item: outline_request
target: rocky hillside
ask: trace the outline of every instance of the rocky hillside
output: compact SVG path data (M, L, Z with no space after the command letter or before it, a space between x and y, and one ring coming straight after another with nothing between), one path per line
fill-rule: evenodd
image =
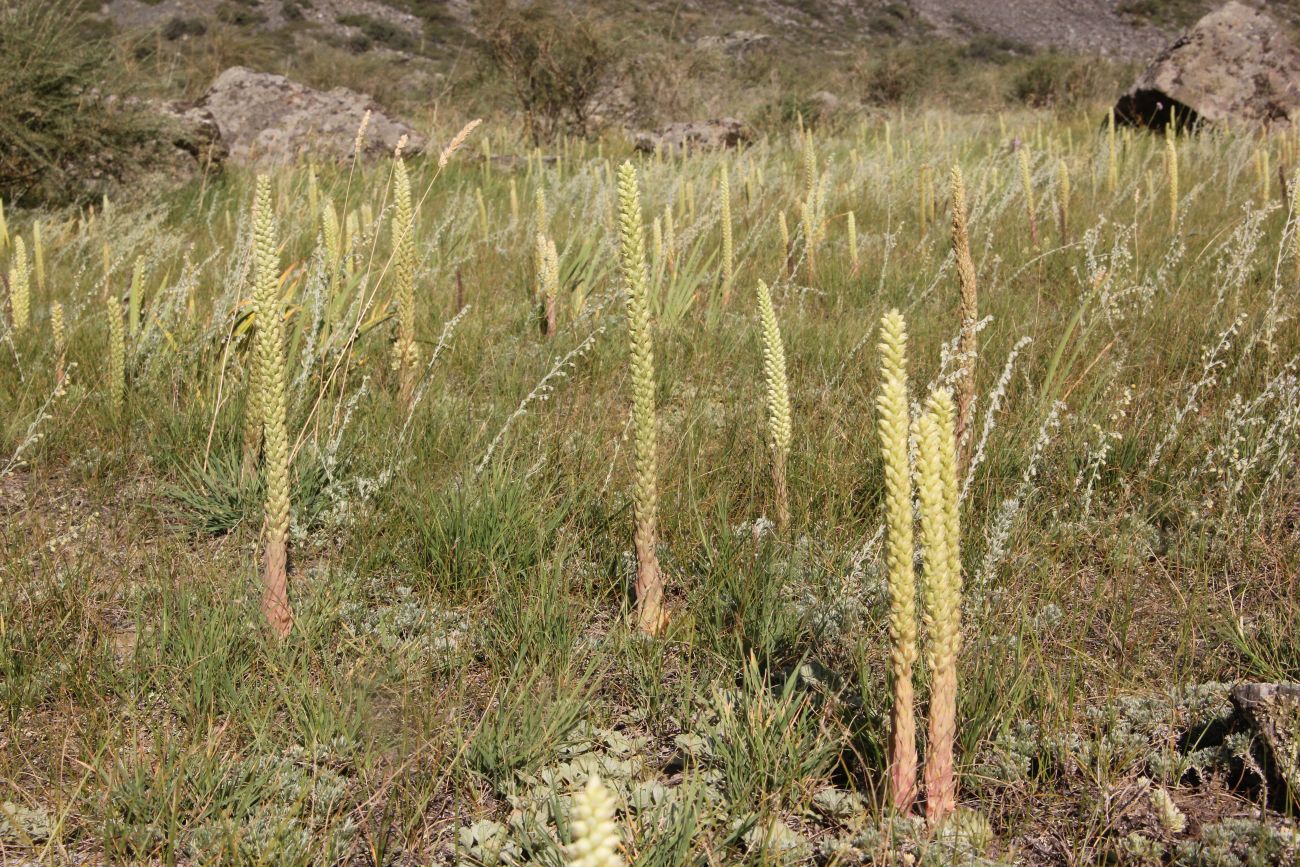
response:
M734 39L804 46L810 39L822 45L843 47L865 39L892 38L904 40L936 35L961 40L992 40L1033 49L1052 48L1127 58L1146 56L1179 27L1215 5L1209 0L931 0L657 0L632 4L620 0L600 0L589 5L623 24L648 24L686 42ZM171 39L199 35L220 23L356 50L418 55L461 44L475 33L475 12L472 0L219 0L108 0L100 13L122 30L158 30Z

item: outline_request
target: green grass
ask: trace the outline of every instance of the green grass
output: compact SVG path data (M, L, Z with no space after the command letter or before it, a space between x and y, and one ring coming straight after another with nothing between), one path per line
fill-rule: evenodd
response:
M627 356L615 256L611 175L594 144L561 143L559 164L516 170L522 220L510 219L508 173L460 155L435 179L435 158L410 159L417 214L417 334L426 371L409 408L391 368L389 230L363 226L346 274L325 273L302 166L274 173L287 318L290 443L297 443L289 572L296 627L284 643L270 636L258 615L259 484L239 482L246 379L250 176L238 168L139 205L41 214L49 279L33 296L33 328L5 336L0 370L0 672L0 858L175 863L560 863L569 793L595 771L617 792L629 861L640 865L854 863L848 849L886 864L903 849L932 864L973 859L1087 863L1133 849L1132 832L1193 864L1286 850L1273 816L1245 826L1260 790L1224 730L1226 681L1297 677L1297 474L1295 274L1287 209L1257 199L1252 138L1216 134L1180 141L1183 222L1170 234L1159 139L1123 139L1120 189L1107 193L1105 151L1091 112L983 117L930 112L891 116L891 157L880 122L817 135L829 222L813 279L805 271L795 206L803 194L798 139L772 135L741 152L639 164L647 220L673 206L680 259L675 273L652 262L660 449L660 557L674 619L662 639L645 640L629 626L632 522ZM943 178L955 160L967 175L982 317L976 438L1009 355L1021 342L963 508L967 632L960 662L958 754L963 831L938 840L881 810L887 703L881 464L875 434L876 330L883 311L899 306L910 323L913 393L919 399L960 327L941 187L932 228L915 225L917 177ZM793 414L789 531L773 534L755 282L771 284L785 343ZM128 396L120 416L105 398L103 293L123 293L137 254L149 261L140 340L128 349ZM532 295L533 191L544 183L563 276L558 333L541 336ZM387 217L389 166L317 168L323 197ZM1162 782L1196 821L1181 837L1164 837L1128 793L1141 775ZM737 270L731 307L720 306L717 176L730 162ZM1030 248L1012 139L1032 146L1042 245ZM56 297L67 311L71 383L56 396L47 310ZM1071 237L1055 235L1056 158L1071 167ZM842 214L857 213L862 270L851 274ZM494 154L528 152L508 127L486 124ZM796 227L793 277L778 242L778 210ZM1291 169L1294 141L1272 137L1273 163ZM8 210L10 230L28 236L33 214ZM482 238L474 192L482 185L491 232ZM627 155L621 140L600 143L612 166ZM685 183L695 186L696 220L685 212ZM458 273L468 309L455 321Z

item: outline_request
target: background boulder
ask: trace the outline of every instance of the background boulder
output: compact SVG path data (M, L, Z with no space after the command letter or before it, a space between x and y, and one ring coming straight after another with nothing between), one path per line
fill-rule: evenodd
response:
M1179 127L1204 122L1276 123L1289 121L1300 109L1300 56L1282 28L1266 14L1237 2L1230 2L1199 20L1195 26L1160 53L1115 105L1116 120L1122 123L1160 128L1167 126L1172 116Z
M321 92L276 74L254 72L241 66L224 70L194 108L211 117L233 162L253 162L288 163L304 153L313 153L326 158L345 159L351 156L361 122L367 111L371 113L362 148L364 156L391 154L404 134L409 140L404 152L413 154L424 150L425 140L410 126L389 116L367 95L342 87Z

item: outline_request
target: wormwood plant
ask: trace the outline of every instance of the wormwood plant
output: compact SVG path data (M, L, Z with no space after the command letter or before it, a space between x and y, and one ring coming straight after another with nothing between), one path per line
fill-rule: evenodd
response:
M789 525L790 515L787 476L787 463L792 437L792 419L786 371L785 355L779 327L768 286L761 279L756 286L762 338L762 363L766 392L766 404L768 427L768 444L772 457L772 478L776 499L777 527L783 530Z
M266 545L264 554L262 611L273 631L285 637L292 628L293 618L287 592L287 545L290 515L289 467L290 459L288 439L284 358L284 328L278 293L279 266L270 179L263 175L258 177L253 211L254 237L253 259L258 337L254 362L260 394L256 403L260 410L264 445L263 454L266 495L265 506Z
M30 283L29 268L24 241L21 236L15 236L9 274L9 284L11 324L15 332L22 332L28 327L30 316Z
M889 793L891 804L901 813L909 811L917 796L917 758L915 736L913 669L917 655L917 632L914 564L912 478L909 455L909 403L906 367L906 324L898 310L889 310L882 322L879 348L881 356L881 390L877 398L878 428L884 466L887 533L886 563L888 568L890 653L889 678L892 694L890 743L888 753Z
M634 488L634 541L637 563L635 590L637 626L646 634L655 635L666 625L667 615L663 605L663 584L656 553L657 495L657 474L654 357L648 279L645 259L643 222L636 169L630 161L621 164L618 179L620 257L625 286L629 351L632 385L635 475Z

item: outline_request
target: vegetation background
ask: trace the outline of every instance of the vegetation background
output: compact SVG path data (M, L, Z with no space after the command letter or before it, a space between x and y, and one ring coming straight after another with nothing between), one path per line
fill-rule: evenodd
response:
M7 300L0 379L0 857L12 863L374 864L564 864L573 793L597 773L614 792L623 857L632 864L1280 863L1297 857L1290 796L1227 702L1232 682L1299 678L1300 405L1295 131L1215 131L1173 139L1105 126L1106 107L1136 68L1127 52L1108 59L940 25L904 4L705 6L384 4L420 25L401 29L372 5L312 24L325 2L223 2L210 18L170 0L94 7L17 3L0 12L0 173ZM882 466L876 432L879 321L895 307L908 321L913 401L958 378L960 319L946 177L956 164L967 180L980 316L971 472L962 478L963 645L958 665L958 815L937 835L886 806L888 613ZM148 179L149 99L193 98L233 62L374 93L432 135L433 153L410 158L417 379L410 393L392 363L402 267L394 161L296 164L268 170L277 275L266 307L252 306L255 168L233 166L170 186ZM672 619L654 640L631 629L633 444L615 173L625 159L637 167L647 238L658 432L659 554ZM287 639L268 630L258 609L264 483L244 471L255 341L269 308L282 319L284 395L292 460L289 588L296 621ZM775 528L757 283L766 282L784 346L791 420L788 526ZM634 154L625 128L725 113L748 122L754 141L732 152ZM1127 27L1177 28L1202 7L1140 2L1110 11ZM777 19L785 26L765 47L733 54L706 39ZM555 243L554 280L539 291L538 234ZM437 150L476 116L486 120L442 166ZM539 328L550 292L555 326Z

